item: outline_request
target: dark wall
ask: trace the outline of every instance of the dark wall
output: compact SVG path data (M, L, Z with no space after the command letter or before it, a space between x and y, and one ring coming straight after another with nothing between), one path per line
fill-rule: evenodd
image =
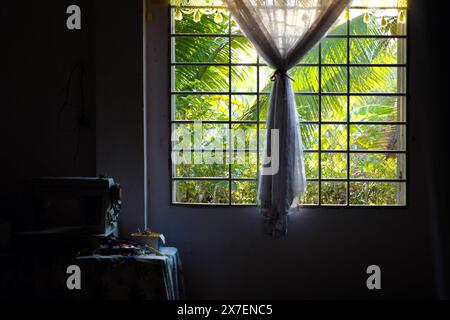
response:
M96 152L97 164L97 173L114 177L123 186L123 205L120 216L120 232L123 237L127 237L138 228L142 229L145 223L146 209L146 200L144 191L146 178L145 170L144 125L144 96L143 81L144 77L143 56L143 4L142 0L125 1L121 0L95 0L95 35L96 41L95 46L96 64L95 68L96 78L96 134L97 148Z
M436 296L435 283L441 283L445 273L433 272L442 266L436 244L441 242L438 233L443 212L437 203L440 199L437 194L445 184L436 176L443 153L439 146L438 131L440 103L436 75L442 70L435 61L439 47L430 38L436 17L436 8L431 1L411 0L409 22L410 31L409 50L409 130L408 207L396 209L368 208L335 209L331 208L310 208L291 216L288 237L276 241L261 234L261 218L255 208L216 208L171 206L169 193L168 146L169 101L167 96L168 86L167 62L168 52L167 34L168 30L167 8L156 4L152 8L153 19L149 24L148 52L149 94L149 145L151 149L149 160L149 202L150 222L154 229L164 232L169 242L181 249L189 298L428 298ZM367 291L365 269L373 263L382 268L382 291Z
M449 105L439 96L447 87L437 80L446 58L437 44L442 42L436 15L441 11L435 9L432 1L411 0L409 52L409 103L410 129L409 208L395 210L373 209L307 209L291 217L289 234L286 239L274 240L263 236L260 229L261 218L255 208L223 209L173 207L169 205L168 135L167 12L165 8L152 8L152 19L148 24L148 62L149 216L151 227L166 234L169 244L179 248L183 259L188 298L425 298L445 295L448 225L444 168L446 162L442 148L445 126L442 111ZM142 41L142 1L96 1L74 1L48 0L37 2L4 1L0 7L1 59L2 64L0 82L2 114L1 123L3 176L2 195L2 213L22 224L30 208L27 204L30 194L26 182L30 177L45 175L83 175L110 174L124 184L126 197L124 213L121 218L122 234L126 235L144 223L144 167ZM85 118L81 125L78 158L74 158L78 138L76 132L62 130L58 116L70 70L81 59L87 68ZM87 9L86 23L96 20L94 31L87 25L80 33L65 29L65 7L77 3ZM370 264L379 264L382 269L382 291L370 293L365 287L365 268ZM77 108L63 115L64 125L78 118ZM75 102L80 99L81 93L76 87L72 90Z
M45 1L3 1L0 9L1 63L0 91L2 112L1 116L2 166L2 209L0 215L13 219L19 224L24 224L30 215L30 188L29 179L38 176L95 176L95 92L93 66L94 58L92 48L93 40L88 31L91 26L90 6L92 1L84 0L75 1L57 0ZM87 9L82 21L83 27L81 31L69 31L66 27L66 8L71 4L77 4ZM78 67L74 72L69 91L69 105L63 107L69 75L79 62L84 66L83 84L80 84L81 71ZM81 87L83 87L84 99L83 104Z
M418 156L414 160L418 165L417 170L424 172L425 179L421 187L428 195L425 212L430 216L430 233L434 258L433 264L435 269L436 295L440 298L449 299L450 280L449 275L450 234L448 188L449 175L448 164L448 134L449 105L448 100L448 90L450 82L448 76L450 71L449 64L443 61L448 43L448 39L442 32L447 29L448 21L446 14L449 10L447 2L439 4L438 8L436 2L421 0L411 0L412 6L410 22L414 22L410 29L411 38L410 59L410 99L413 104L409 111L410 116L413 122L412 134L418 146Z
M121 217L121 232L126 235L144 226L145 208L144 188L145 184L143 74L143 4L141 0L125 1L84 0L74 1L49 0L45 1L6 1L1 7L0 25L2 46L1 94L3 111L1 121L4 170L3 178L9 183L1 196L6 207L1 214L19 226L29 222L31 214L31 198L30 179L39 176L84 176L107 175L115 178L124 188L124 204ZM79 5L82 13L82 30L69 31L66 27L66 8L73 4ZM64 104L68 86L68 105ZM68 78L73 70L73 76L69 86ZM79 66L83 66L83 74Z

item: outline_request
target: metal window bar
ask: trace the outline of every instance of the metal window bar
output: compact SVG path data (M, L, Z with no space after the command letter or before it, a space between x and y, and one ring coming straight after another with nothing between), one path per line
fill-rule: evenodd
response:
M318 204L303 204L302 207L343 207L339 204L322 204L322 182L346 182L346 207L403 207L403 205L354 205L350 203L350 183L354 182L401 183L406 183L407 179L404 175L399 179L359 179L351 177L351 154L399 154L407 155L407 150L353 150L350 145L351 137L351 125L401 125L407 131L407 121L383 122L370 122L352 121L350 117L350 97L356 96L403 97L407 98L407 89L403 92L351 92L351 67L395 67L407 69L409 63L379 64L359 64L350 62L351 39L407 39L409 34L387 35L368 35L350 34L350 21L346 20L346 34L328 35L324 39L346 39L346 63L322 63L322 44L318 44L318 63L298 63L298 67L318 67L318 92L294 92L296 96L318 96L319 121L301 121L300 124L311 124L318 125L318 150L304 150L305 154L318 154L318 178L308 178L307 182L318 182ZM227 152L229 157L228 177L176 177L174 173L175 166L171 166L171 189L175 181L228 181L228 203L179 203L175 201L175 190L173 190L171 202L173 205L214 206L246 206L250 205L233 203L232 186L234 181L258 181L257 178L243 178L233 177L232 169L234 152L257 153L257 177L259 176L260 153L261 149L259 136L261 123L265 125L265 121L260 121L260 97L270 95L270 92L260 92L260 68L268 65L260 62L259 55L256 63L232 63L232 39L245 37L241 34L232 34L232 17L228 21L228 33L224 34L204 33L174 33L172 13L174 6L169 6L171 22L169 38L180 37L228 37L228 63L202 62L181 62L173 61L174 55L173 41L169 41L171 47L170 51L171 87L170 96L185 95L222 95L228 97L228 120L224 121L208 120L201 123L208 124L227 124L230 130L233 124L256 124L257 130L257 149L235 149L231 144L227 150L214 150L218 152ZM228 79L228 92L218 91L207 92L203 91L180 91L172 90L174 77L173 68L177 66L221 66L228 67L229 74ZM257 121L244 121L232 120L232 96L239 95L256 95ZM322 96L347 96L347 121L322 121ZM237 66L256 67L256 73L257 77L256 92L232 92L232 68ZM345 67L347 74L347 92L322 92L322 67ZM328 150L322 149L322 125L345 125L347 129L347 148L343 150ZM334 153L347 154L347 169L346 178L322 178L322 156L326 153ZM197 120L177 120L172 116L170 123L170 128L174 124L194 124ZM407 7L372 7L368 10L383 10L394 9L407 11ZM207 149L193 149L189 151L197 152L212 151ZM352 7L349 9L368 9L364 7ZM171 143L171 151L181 151L174 148ZM229 134L229 143L233 143ZM216 7L222 9L227 9L223 7ZM399 88L404 88L403 84Z

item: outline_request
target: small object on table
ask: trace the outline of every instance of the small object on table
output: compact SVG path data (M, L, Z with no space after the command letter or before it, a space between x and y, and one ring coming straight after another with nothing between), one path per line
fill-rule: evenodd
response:
M138 231L138 232L131 235L133 239L136 243L140 244L148 248L155 253L158 253L159 249L164 245L165 245L165 238L163 234L159 233L153 232L149 229L147 229L143 232Z

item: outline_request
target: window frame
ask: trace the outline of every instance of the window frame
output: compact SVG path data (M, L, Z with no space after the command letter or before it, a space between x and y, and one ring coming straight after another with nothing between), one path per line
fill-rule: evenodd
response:
M321 42L318 46L318 63L301 63L296 66L309 67L319 67L318 92L311 92L293 93L297 96L317 96L319 107L318 113L320 118L316 121L300 121L301 124L311 124L318 125L318 150L304 150L304 153L318 154L318 177L306 179L318 183L318 204L299 204L297 208L325 208L334 209L338 208L357 209L398 209L403 210L409 208L410 178L410 134L409 130L410 116L410 96L409 92L410 80L409 76L410 72L409 59L410 52L409 31L409 22L405 26L405 34L399 35L370 35L350 34L350 20L346 20L346 35L328 35L323 39L346 39L346 63L322 63ZM271 92L260 92L260 67L267 66L261 62L258 54L256 63L233 63L231 57L231 39L245 36L241 34L232 34L231 29L231 18L228 24L228 34L179 34L172 32L172 13L175 6L168 4L168 79L169 137L171 136L173 125L179 123L190 124L196 120L173 120L172 115L172 97L177 94L212 95L220 95L227 96L229 101L228 112L228 120L218 120L202 121L203 124L228 124L229 128L234 124L251 124L257 126L257 163L260 163L260 145L259 136L260 126L266 122L260 120L260 96L269 96ZM174 177L173 164L171 159L172 147L172 142L169 138L169 153L168 157L170 206L195 208L216 207L256 207L256 204L237 204L232 202L232 189L233 181L253 181L257 183L260 169L258 164L256 178L234 178L231 171L232 164L228 164L228 176L219 178L213 177L204 178L200 177ZM194 65L225 66L229 68L229 86L228 91L220 92L180 92L173 89L174 76L172 66L190 66ZM172 41L173 37L227 37L229 41L228 49L229 57L228 62L173 62L173 54ZM404 68L405 79L403 83L406 88L403 92L387 93L371 93L351 92L350 67L393 67ZM396 97L403 98L403 102L406 106L404 121L384 122L350 121L350 100L351 96L365 96ZM404 63L388 64L374 64L368 63L360 64L350 63L350 40L363 38L379 39L404 39L406 42L405 46ZM404 126L404 150L352 150L350 144L350 125L399 125ZM390 154L405 155L404 163L405 177L400 179L359 179L351 178L350 159L350 154ZM404 204L371 205L367 204L350 204L350 182L403 183L405 187L404 194ZM182 203L174 201L175 192L174 181L228 181L229 203ZM255 95L257 100L257 119L250 121L231 120L231 99L232 95ZM256 92L240 92L231 90L231 68L238 66L257 67ZM321 83L322 67L341 67L346 68L347 76L347 92L323 92ZM347 129L347 150L322 150L322 125L345 125ZM341 96L347 98L347 121L322 121L322 96ZM347 155L347 169L346 178L322 178L322 157L323 153L328 154L338 153ZM342 182L346 184L346 204L323 204L321 195L322 182ZM370 6L370 10L387 10L391 9L404 10L408 20L409 16L409 7L376 7ZM355 6L349 10L362 10L368 8ZM237 151L232 147L231 152ZM225 9L227 7L213 7Z

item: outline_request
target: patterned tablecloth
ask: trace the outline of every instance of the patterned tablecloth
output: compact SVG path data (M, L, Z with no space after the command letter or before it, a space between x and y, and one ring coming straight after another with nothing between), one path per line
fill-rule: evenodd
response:
M119 256L102 256L98 255L86 256L81 256L76 258L76 264L81 267L82 277L82 290L78 290L76 294L79 299L131 299L144 300L148 299L155 300L177 300L184 299L184 287L181 262L177 248L165 247L160 250L163 255Z

